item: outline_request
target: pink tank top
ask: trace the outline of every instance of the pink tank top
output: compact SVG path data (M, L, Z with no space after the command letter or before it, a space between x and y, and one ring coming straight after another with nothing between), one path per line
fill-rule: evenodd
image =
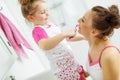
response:
M117 47L113 46L107 46L103 48L100 53L99 59L97 61L90 63L90 60L91 58L89 53L88 55L87 68L88 71L93 80L103 80L103 75L100 62L101 58L102 55L104 50L111 47L116 48L119 52L120 54L120 51Z

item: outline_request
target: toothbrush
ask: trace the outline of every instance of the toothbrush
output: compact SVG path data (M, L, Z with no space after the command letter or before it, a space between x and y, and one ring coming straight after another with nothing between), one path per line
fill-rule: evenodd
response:
M78 25L76 25L75 28L75 32L79 31L78 30ZM75 36L70 36L69 39L73 38Z

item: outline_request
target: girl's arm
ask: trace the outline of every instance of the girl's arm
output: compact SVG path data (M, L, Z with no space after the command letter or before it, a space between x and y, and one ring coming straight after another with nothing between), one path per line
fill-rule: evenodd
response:
M101 61L101 67L103 72L103 76L104 80L119 80L120 74L120 53L114 48L110 48L106 50L105 51L102 56Z
M78 34L75 35L77 36L71 37L66 38L67 41L76 41L85 40L84 36L78 33Z
M68 30L68 31L60 33L61 34L58 34L55 36L51 38L46 39L42 39L38 41L38 43L39 47L43 49L44 50L49 50L53 48L59 44L63 39L71 36L75 36L75 34L76 34L74 30Z

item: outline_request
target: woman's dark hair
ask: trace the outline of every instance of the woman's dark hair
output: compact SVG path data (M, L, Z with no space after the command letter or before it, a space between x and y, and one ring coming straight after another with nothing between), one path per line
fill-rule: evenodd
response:
M104 38L106 36L110 36L113 32L114 28L119 28L120 26L120 17L118 7L116 5L112 5L112 6L108 8L108 9L101 6L96 6L92 8L93 14L93 19L92 26L97 29L100 30L101 34L100 32L100 35L97 36L100 38Z

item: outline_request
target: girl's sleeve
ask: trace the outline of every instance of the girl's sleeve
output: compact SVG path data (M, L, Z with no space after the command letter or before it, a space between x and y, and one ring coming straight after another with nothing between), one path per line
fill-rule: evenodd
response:
M32 34L33 37L35 42L38 43L38 41L44 38L48 38L48 36L46 32L43 28L39 27L37 27L33 29Z

